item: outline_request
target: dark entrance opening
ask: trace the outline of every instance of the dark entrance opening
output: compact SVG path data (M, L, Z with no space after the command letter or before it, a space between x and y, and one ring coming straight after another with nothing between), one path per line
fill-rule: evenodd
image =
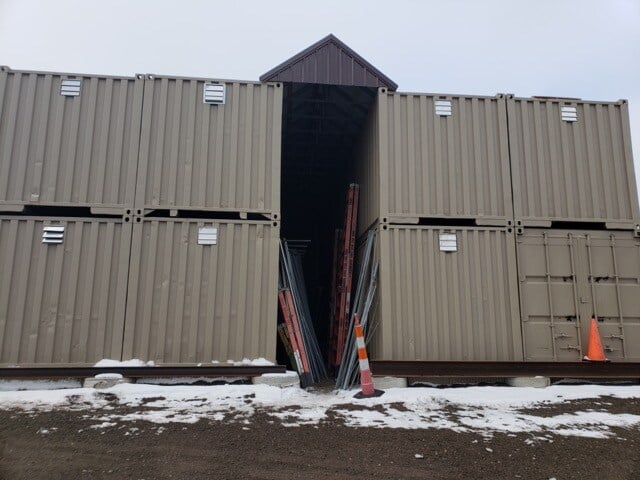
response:
M282 214L281 237L290 240L309 240L303 263L308 297L315 330L326 361L329 341L328 337L333 249L335 229L342 225L348 184L353 181L352 174L354 151L367 115L377 93L378 88L285 82L283 105L281 187L281 208ZM278 353L278 363L286 364L288 359L280 347Z

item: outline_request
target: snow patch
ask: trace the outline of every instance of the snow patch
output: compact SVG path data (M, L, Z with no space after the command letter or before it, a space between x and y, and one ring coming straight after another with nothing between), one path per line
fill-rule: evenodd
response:
M637 428L640 424L640 415L609 413L605 404L593 410L542 416L536 415L535 408L583 399L597 399L603 396L622 398L640 398L640 386L561 385L546 388L476 387L449 389L419 388L390 388L380 397L353 401L353 391L317 392L312 393L295 387L280 388L266 385L168 386L139 384L118 384L109 390L110 399L92 389L13 391L0 392L0 409L19 409L31 412L61 410L83 411L88 418L102 422L101 425L143 421L157 424L178 423L191 424L200 420L234 422L249 425L255 412L265 413L285 426L316 425L333 417L341 419L347 426L416 429L449 429L453 431L477 433L488 439L497 432L505 434L529 433L532 437L525 442L532 444L542 441L552 441L551 435L609 438L614 436L613 428ZM117 410L119 406L126 407L126 412Z
M103 374L99 374L95 375L95 378L100 379L121 379L124 377L120 374L116 373L101 373Z
M145 361L138 359L133 359L122 361L110 359L102 359L95 364L94 367L134 367L155 366L155 363L152 361Z
M105 421L100 424L94 425L93 425L89 428L97 429L101 429L111 427L113 427L117 425L117 423L113 422L107 422Z

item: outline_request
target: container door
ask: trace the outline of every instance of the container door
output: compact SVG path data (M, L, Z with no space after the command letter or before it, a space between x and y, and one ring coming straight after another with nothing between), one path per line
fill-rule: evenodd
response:
M589 322L593 315L598 319L599 332L607 358L611 360L640 360L640 242L627 232L603 232L587 235L583 241L586 260L585 264L588 270L585 279L586 294L584 298L589 300L583 304L582 327L582 338L586 348L589 332Z
M525 360L553 360L564 361L579 360L581 356L581 342L579 322L579 305L580 297L578 281L579 272L576 266L578 242L575 236L534 231L518 238L518 259Z

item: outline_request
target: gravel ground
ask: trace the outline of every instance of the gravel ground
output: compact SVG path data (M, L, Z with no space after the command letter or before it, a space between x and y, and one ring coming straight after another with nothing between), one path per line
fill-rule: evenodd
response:
M96 411L25 412L0 410L0 478L5 479L222 479L256 478L269 479L367 478L492 479L640 479L640 431L636 429L614 429L616 436L607 440L549 435L544 442L528 434L495 434L490 440L472 433L457 433L444 429L409 430L384 428L356 428L344 426L341 419L331 417L315 426L284 427L267 412L258 412L247 424L201 420L194 424L172 423L160 425L143 421L114 423L96 429ZM603 401L583 401L529 411L542 415L569 413L590 408L603 409ZM608 399L606 405L612 411L640 414L640 402L634 400ZM154 407L142 406L134 411ZM127 407L119 407L124 414Z

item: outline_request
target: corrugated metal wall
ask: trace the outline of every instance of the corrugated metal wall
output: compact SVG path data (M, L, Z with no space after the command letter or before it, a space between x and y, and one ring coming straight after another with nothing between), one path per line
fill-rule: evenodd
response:
M226 100L224 105L203 104L204 79L172 78L147 75L145 80L144 107L136 204L136 208L188 209L255 212L271 214L280 212L280 164L282 108L282 84L260 84L248 82L222 82L226 87Z
M518 315L518 300L514 234L507 228L446 228L382 225L379 236L380 246L380 280L381 322L374 334L372 358L388 360L513 360L522 360L522 338ZM448 253L439 249L439 233L456 233L457 251Z
M2 67L0 74L0 204L30 204L53 205L71 204L81 206L124 207L133 203L139 141L143 88L143 80L134 78L14 71ZM79 96L61 96L61 81L71 77L81 80L81 90Z
M354 177L359 185L358 235L364 232L379 220L380 210L380 156L379 113L377 99L371 107L356 147L354 158Z
M619 222L634 223L639 219L637 190L633 166L627 101L608 103L565 100L547 100L532 98L514 98L510 96L508 100L509 131L516 221L525 222L546 221L548 226L552 220ZM577 121L564 121L561 117L561 108L566 107L576 108Z
M638 361L640 357L640 239L635 237L632 232L535 229L527 230L517 239L520 289L525 355L526 360L548 361L552 360L579 361L587 352L590 319L595 315L599 321L599 330L606 354L612 360Z
M264 357L273 361L275 357L279 227L267 222L236 222L208 220L146 219L134 225L131 272L124 339L124 357L149 359L164 363L206 362L220 360ZM218 229L217 245L198 245L198 227L214 224Z
M512 206L505 96L485 97L392 93L381 89L378 100L380 120L381 217L404 224L403 218L422 217L474 218L481 224L504 224L512 218ZM435 101L446 101L451 103L451 115L437 115Z
M119 220L21 217L0 217L0 364L65 363L92 363L103 358L120 358L124 321L131 226ZM62 244L43 244L43 227L52 224L65 227Z

